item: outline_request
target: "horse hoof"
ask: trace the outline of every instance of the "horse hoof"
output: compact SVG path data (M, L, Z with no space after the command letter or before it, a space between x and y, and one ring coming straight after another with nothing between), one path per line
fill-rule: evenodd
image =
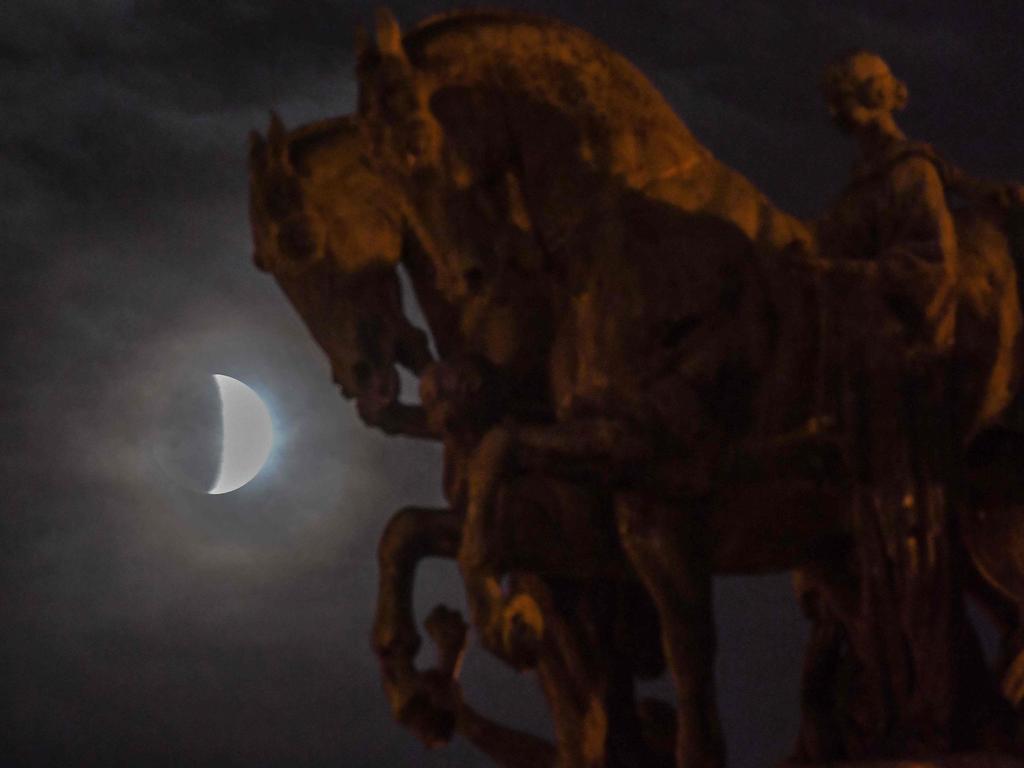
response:
M531 668L536 666L541 641L543 636L544 622L540 608L532 598L521 593L514 596L504 608L502 639L503 645L509 657L519 669Z

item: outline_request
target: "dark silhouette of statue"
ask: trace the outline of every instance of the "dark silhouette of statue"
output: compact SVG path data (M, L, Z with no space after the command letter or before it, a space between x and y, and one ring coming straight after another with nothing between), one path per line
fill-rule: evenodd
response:
M724 750L715 703L712 574L795 571L801 602L814 625L804 675L804 720L795 760L968 759L961 765L985 765L1019 748L1017 711L1024 679L1018 612L1024 592L1024 487L992 473L1024 456L1016 414L1022 357L1016 241L1020 189L973 179L899 131L893 118L907 94L879 57L861 51L830 66L824 90L835 119L858 140L863 159L839 201L812 227L788 215L701 146L648 81L624 59L581 31L549 19L495 12L455 13L428 20L404 35L386 11L358 55L359 112L287 131L275 116L266 135L251 138L251 208L256 264L274 276L330 360L334 377L366 423L388 432L443 442L445 509L401 509L388 523L380 543L380 592L372 640L392 714L432 747L461 734L502 766L723 766ZM458 677L470 629L476 642L507 664L534 675L548 702L556 736L554 744L490 720L464 699ZM416 565L425 557L454 558L464 579L469 617L439 605L425 622L438 656L429 670L413 663L422 640L411 612ZM968 590L982 600L1003 627L1004 660L988 668L962 608ZM398 267L410 277L437 351L403 313ZM668 672L676 701L638 700L636 683ZM398 401L398 365L420 378L420 404Z

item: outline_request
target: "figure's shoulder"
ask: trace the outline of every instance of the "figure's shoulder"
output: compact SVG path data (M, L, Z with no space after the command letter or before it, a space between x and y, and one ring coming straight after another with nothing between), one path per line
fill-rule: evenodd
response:
M889 155L897 162L903 161L920 160L933 163L940 163L941 159L933 147L928 143L919 141L905 140L894 146Z
M923 195L929 198L941 196L949 181L949 166L934 150L930 145L920 142L905 142L890 153L879 170L893 194L901 197L910 194L917 196Z
M926 177L930 180L943 184L948 174L948 165L935 151L930 144L922 142L915 142L907 141L893 151L888 162L889 170L894 176L910 179Z
M898 185L921 183L922 180L942 184L944 180L946 167L944 162L931 146L923 142L901 141L866 163L862 163L855 169L851 187L855 189L864 186L872 187L884 183Z

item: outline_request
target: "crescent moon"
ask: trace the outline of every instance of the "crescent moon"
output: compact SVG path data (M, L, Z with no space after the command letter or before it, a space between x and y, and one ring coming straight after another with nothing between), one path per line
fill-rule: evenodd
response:
M251 481L263 467L270 453L273 442L273 429L269 411L264 403L254 391L240 380L216 373L213 377L217 385L221 404L222 430L221 459L217 478L207 494L215 495L227 493L239 488Z

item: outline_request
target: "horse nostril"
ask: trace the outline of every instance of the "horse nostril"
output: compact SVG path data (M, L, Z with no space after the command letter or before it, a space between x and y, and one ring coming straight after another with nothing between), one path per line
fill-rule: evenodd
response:
M361 361L354 364L351 370L353 378L356 384L360 389L364 388L369 384L372 374L371 366L366 361Z
M479 292L483 284L483 273L481 269L475 267L466 270L463 275L464 280L469 291L473 293Z
M260 250L256 248L253 252L253 261L257 269L265 272L270 270Z

